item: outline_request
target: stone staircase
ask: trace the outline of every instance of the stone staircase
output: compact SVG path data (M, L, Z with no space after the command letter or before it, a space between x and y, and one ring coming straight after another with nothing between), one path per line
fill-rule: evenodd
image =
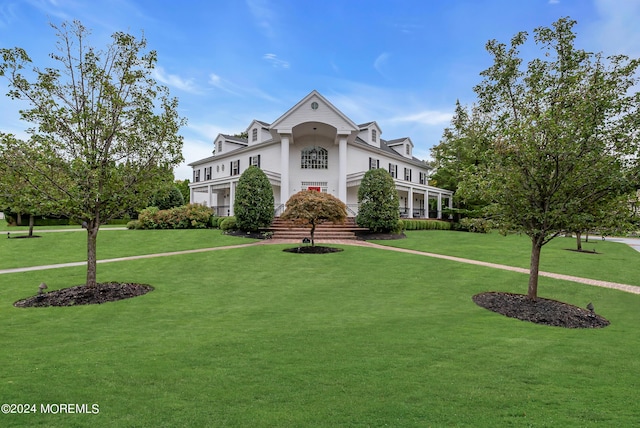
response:
M330 222L321 224L316 227L314 239L317 241L322 240L357 240L356 231L366 231L369 229L356 226L355 218L349 216L343 224L334 224ZM310 238L310 228L298 226L291 222L275 217L271 226L268 230L273 232L272 239L276 239L297 240L301 241L305 238Z

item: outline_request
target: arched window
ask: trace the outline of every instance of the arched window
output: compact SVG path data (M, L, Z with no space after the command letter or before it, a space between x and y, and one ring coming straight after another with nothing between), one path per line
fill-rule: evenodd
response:
M312 146L306 148L301 151L301 169L328 169L328 151L324 148L316 146Z

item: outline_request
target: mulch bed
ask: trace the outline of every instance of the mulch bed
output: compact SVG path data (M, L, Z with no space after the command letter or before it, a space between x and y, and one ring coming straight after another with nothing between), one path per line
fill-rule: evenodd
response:
M152 286L144 284L109 282L107 283L99 283L95 288L89 288L84 285L71 287L44 293L21 300L14 303L14 307L38 307L61 306L73 306L80 305L99 304L126 299L146 294L154 289Z
M317 246L303 246L291 248L287 248L282 251L287 252L302 254L323 254L339 252L343 251L343 248L328 247L315 245Z
M554 300L539 298L532 300L525 295L500 292L486 292L475 295L472 299L475 303L482 307L509 317L539 324L568 328L600 328L608 326L610 322L603 317L589 310Z

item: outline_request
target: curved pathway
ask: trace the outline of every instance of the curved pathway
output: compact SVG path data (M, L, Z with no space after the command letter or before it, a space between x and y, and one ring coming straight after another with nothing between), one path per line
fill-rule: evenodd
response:
M348 240L319 240L318 244L336 244L368 247L382 250L393 251L441 259L463 263L528 274L528 269L487 262L408 249L386 246L366 241ZM246 244L169 252L99 260L96 262L99 264L142 259L208 252L222 250L272 244L299 244L298 240L263 240ZM540 271L540 276L619 290L635 294L640 294L640 286L617 283L548 272ZM64 263L20 268L4 269L0 270L0 274L6 274L86 265L86 261L80 262Z

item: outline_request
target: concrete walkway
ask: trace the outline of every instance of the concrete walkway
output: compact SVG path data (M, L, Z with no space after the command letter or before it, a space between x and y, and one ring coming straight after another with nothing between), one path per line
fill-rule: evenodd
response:
M525 274L530 274L528 269L481 261L414 250L386 246L366 241L350 240L317 240L317 244L335 244L368 247L382 250L393 251L469 264ZM280 244L300 244L299 240L274 240L270 239L244 244L230 246L206 248L126 257L98 260L98 264L180 255L208 252L231 249L263 245ZM539 276L574 282L588 285L614 289L634 294L640 294L640 286L617 283L548 272L540 271ZM7 274L70 267L85 266L87 261L77 262L9 269L0 270L0 274Z
M640 252L640 238L625 238L611 237L607 237L603 240L608 241L622 243L629 245L632 248Z

